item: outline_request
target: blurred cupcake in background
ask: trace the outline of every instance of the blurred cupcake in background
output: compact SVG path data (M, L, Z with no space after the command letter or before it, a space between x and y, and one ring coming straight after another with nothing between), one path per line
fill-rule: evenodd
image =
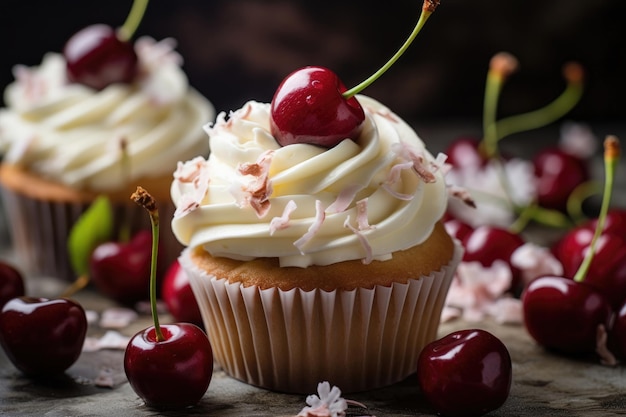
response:
M14 80L4 91L6 107L0 110L0 187L13 246L21 261L30 273L70 279L76 278L68 258L67 237L75 222L98 196L108 196L114 211L114 238L123 225L131 233L150 226L145 213L128 198L139 184L149 189L160 202L163 217L172 216L174 211L169 196L172 173L178 163L194 156L208 154L208 142L201 126L214 117L214 108L210 102L189 85L188 78L181 68L182 58L175 50L175 43L171 38L160 41L145 37L132 41L119 41L120 32L104 25L93 25L70 38L62 53L47 53L38 67L14 66ZM165 221L161 236L167 261L173 261L182 249Z

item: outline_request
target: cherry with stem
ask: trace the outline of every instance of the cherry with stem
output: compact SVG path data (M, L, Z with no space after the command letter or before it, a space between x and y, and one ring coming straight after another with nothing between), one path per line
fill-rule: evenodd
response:
M111 27L103 24L97 24L86 27L75 34L68 40L63 49L63 54L65 58L68 81L82 84L97 90L101 90L114 83L130 83L136 78L138 71L138 57L130 41L143 17L149 0L134 0L132 8L123 26L117 31Z
M157 282L156 277L159 231L159 217L155 199L145 190L139 186L136 192L132 194L131 199L147 210L150 216L153 238L150 283L150 302L153 325L135 334L128 343L124 357L124 370L131 386L138 396L143 399L147 406L162 409L171 409L184 408L196 405L205 394L211 380L213 368L213 358L211 345L205 333L196 325L189 323L160 324L157 309Z
M597 241L602 233L610 204L615 172L620 153L618 138L609 135L604 142L605 186L600 213L589 249L584 258L573 279L556 276L546 276L538 278L529 284L522 296L524 323L529 334L542 346L568 354L583 355L595 352L600 355L603 362L609 363L615 360L601 344L609 328L613 312L608 299L591 285L584 282L595 254Z
M281 146L300 143L310 144L330 148L334 147L346 138L354 140L358 137L365 118L364 111L355 96L375 81L393 65L408 48L439 4L439 0L424 0L422 11L413 31L397 52L377 71L355 87L348 90L335 73L324 67L311 66L302 68L291 73L282 81L272 99L270 111L270 126L272 134Z

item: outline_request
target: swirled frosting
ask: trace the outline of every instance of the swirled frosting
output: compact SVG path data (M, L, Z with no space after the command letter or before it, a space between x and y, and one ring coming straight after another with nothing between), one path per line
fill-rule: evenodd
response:
M100 91L67 81L64 57L56 52L44 55L41 65L30 68L18 65L14 71L16 80L5 89L6 108L0 110L0 149L4 154L4 162L18 165L45 178L73 187L98 191L114 190L131 181L141 178L170 175L178 162L199 155L208 155L208 145L202 125L216 116L211 103L191 87L182 69L180 56L174 52L171 40L156 42L150 38L141 38L134 44L139 58L139 75L133 84L113 84ZM127 163L121 163L124 154L128 156Z
M347 139L330 149L304 144L296 144L280 147L269 131L269 104L250 101L242 108L228 115L220 112L214 124L206 125L211 151L209 159L198 157L178 165L171 188L171 194L177 210L172 223L173 230L180 242L191 247L203 246L211 255L247 260L257 257L279 257L281 266L326 265L348 260L360 259L364 262L391 259L393 252L410 248L427 239L446 209L447 193L443 170L444 156L434 158L411 127L387 108L371 98L358 96L367 116L362 132L356 141Z

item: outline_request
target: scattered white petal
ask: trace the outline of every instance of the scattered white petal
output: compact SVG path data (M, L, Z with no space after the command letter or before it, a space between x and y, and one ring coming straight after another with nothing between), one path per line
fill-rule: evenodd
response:
M523 306L521 300L513 297L503 297L496 300L487 307L487 312L498 324L521 324L523 321Z
M85 313L87 321L87 322L89 325L98 323L99 318L99 314L97 311L91 310L86 310Z
M86 337L83 346L83 352L92 352L104 349L125 350L130 339L128 336L125 336L118 332L113 330L109 330L99 338L95 337Z
M530 242L527 242L516 249L511 256L511 264L516 268L520 269L523 283L526 284L538 277L546 275L552 275L561 276L563 273L563 267L560 261L552 254L548 248L540 246Z
M559 147L564 151L581 159L589 159L596 151L600 142L588 125L574 122L566 122L561 126Z
M129 308L119 307L113 307L115 308L110 308L103 311L100 318L99 327L106 329L120 329L126 327L133 322L138 318L137 312Z

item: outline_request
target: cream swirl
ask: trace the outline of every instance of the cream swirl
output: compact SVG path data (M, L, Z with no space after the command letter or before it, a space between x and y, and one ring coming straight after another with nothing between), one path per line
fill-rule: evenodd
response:
M4 154L4 161L21 166L48 179L74 187L99 191L114 190L127 182L143 178L170 175L177 162L201 154L208 155L208 144L201 126L216 115L210 102L189 86L187 78L180 66L180 56L174 52L170 39L158 42L148 38L141 38L134 44L139 58L140 71L137 81L132 84L112 84L99 92L82 85L67 82L64 59L60 54L47 53L38 67L17 66L14 71L17 80L5 89L6 108L0 110L0 149ZM124 151L128 157L127 173L121 161Z
M413 129L388 109L370 97L358 96L367 114L364 127L357 141L347 139L330 149L304 144L296 144L280 147L269 131L269 105L252 101L229 115L221 113L214 124L205 127L210 139L211 154L208 160L200 157L179 164L174 176L171 192L177 211L172 223L173 230L180 242L191 247L202 246L212 255L244 260L260 257L279 257L281 266L326 265L348 260L361 259L365 262L390 259L393 252L410 248L426 240L445 211L447 200L447 192L442 170L443 160L431 155Z

